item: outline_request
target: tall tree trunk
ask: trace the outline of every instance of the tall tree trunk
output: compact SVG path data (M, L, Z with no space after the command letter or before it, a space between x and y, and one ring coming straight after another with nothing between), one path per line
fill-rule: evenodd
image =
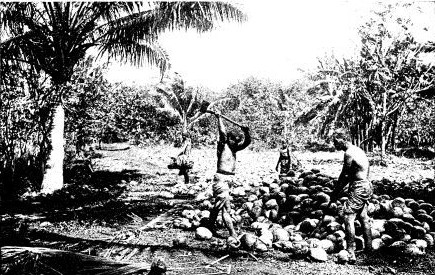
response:
M51 193L62 188L64 184L63 177L64 146L64 134L65 114L63 106L59 103L55 108L53 115L53 126L51 130L50 137L51 149L49 153L46 168L43 179L41 190L42 193Z
M385 90L382 95L382 101L383 99L382 106L382 111L381 130L381 145L380 143L381 149L381 155L382 159L385 155L386 143L386 111L387 107L386 104L387 98L387 94Z

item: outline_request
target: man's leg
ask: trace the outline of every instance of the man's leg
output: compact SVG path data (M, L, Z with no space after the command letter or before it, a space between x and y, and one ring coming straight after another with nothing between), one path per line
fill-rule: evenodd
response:
M356 246L355 241L355 225L354 225L356 214L354 213L346 213L344 218L345 218L346 241L347 243L347 251L349 252L350 256L349 262L353 264L356 260L355 253Z
M188 169L183 169L182 172L181 172L184 177L184 183L187 184L189 183L189 180Z
M229 200L226 200L225 204L222 210L222 218L229 232L230 236L237 238L237 235L233 225L232 220L230 214L230 204Z
M372 250L372 235L370 222L369 217L367 211L367 203L363 208L359 216L359 219L362 225L363 229L363 233L365 244L365 252L371 252Z

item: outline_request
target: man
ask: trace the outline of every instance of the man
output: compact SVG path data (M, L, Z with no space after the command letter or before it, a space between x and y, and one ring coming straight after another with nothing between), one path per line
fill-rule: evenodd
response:
M212 187L213 196L215 200L213 208L210 214L209 225L210 230L216 235L215 224L219 212L221 212L224 223L229 232L230 237L237 238L237 236L230 214L231 207L230 204L230 193L229 195L230 188L229 184L233 175L235 175L236 161L236 153L245 148L250 144L251 140L249 132L249 128L245 126L241 127L244 134L244 138L233 131L227 132L221 116L216 113L218 121L219 138L217 146L217 172L214 177Z
M185 176L184 177L184 183L187 184L189 183L189 174L190 168L191 170L193 166L193 162L190 158L190 155L192 146L191 143L191 139L189 133L183 131L182 136L182 145L181 150L177 157L173 157L171 158L171 162L168 166L169 169L179 169L179 175Z
M355 263L356 259L355 254L355 232L354 221L357 216L362 225L365 243L365 248L366 252L370 252L372 248L371 230L367 210L368 201L371 197L373 193L372 183L368 180L369 172L369 162L367 157L362 149L350 143L346 134L342 131L336 131L333 136L334 145L336 149L344 151L344 162L342 170L337 183L331 196L331 200L335 200L346 185L349 184L348 193L348 199L344 204L343 210L345 222L347 249L349 256L349 263Z
M299 168L300 167L300 163L296 158L290 151L290 147L287 143L286 141L283 141L281 146L279 158L277 163L275 169L278 173L287 175L287 174L291 173L291 170L295 170Z

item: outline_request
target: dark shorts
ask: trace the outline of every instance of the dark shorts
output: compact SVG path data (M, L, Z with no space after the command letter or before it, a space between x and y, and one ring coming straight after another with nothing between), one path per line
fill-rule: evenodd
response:
M356 181L350 183L348 191L348 200L344 202L343 210L345 214L349 214L358 213L368 204L368 200L373 196L373 190L371 182L367 180L360 180Z

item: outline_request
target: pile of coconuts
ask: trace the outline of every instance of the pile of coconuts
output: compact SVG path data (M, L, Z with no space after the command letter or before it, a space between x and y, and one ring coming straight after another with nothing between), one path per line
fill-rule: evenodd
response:
M327 261L328 255L333 255L337 262L345 263L350 259L346 251L346 245L344 223L342 212L343 204L348 198L343 196L328 206L336 180L316 169L310 171L292 172L292 176L280 175L278 179L255 184L250 186L244 185L232 189L232 209L230 214L236 227L241 228L239 248L250 251L264 252L272 249L276 249L288 253L293 257L308 257L316 261ZM425 255L426 249L434 246L435 230L435 206L422 200L397 197L393 198L385 194L375 194L369 202L368 211L371 218L372 236L372 245L374 250L384 250L390 253L396 253L404 255ZM204 240L212 239L211 233L200 222L208 218L213 205L213 199L203 199L195 208L191 204L183 210L180 217L174 220L174 227L190 230L196 230L196 238ZM357 251L365 248L361 224L356 219L355 224ZM217 220L218 227L225 228L220 214ZM324 219L319 229L313 233L323 214ZM346 195L346 189L341 195Z

